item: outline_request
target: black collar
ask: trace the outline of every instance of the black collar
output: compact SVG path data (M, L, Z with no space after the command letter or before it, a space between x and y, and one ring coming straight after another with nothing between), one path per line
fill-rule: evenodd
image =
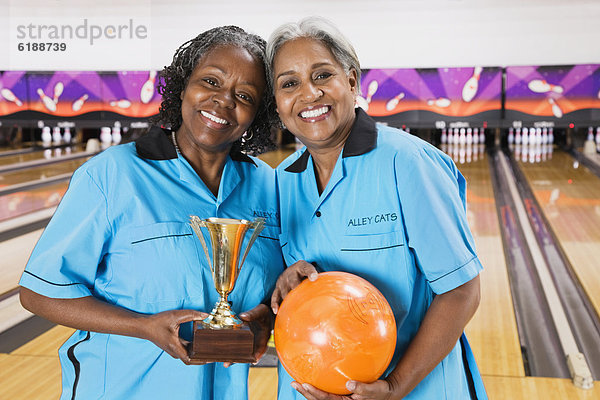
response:
M374 120L364 112L361 108L357 108L355 120L348 137L345 142L342 154L343 158L362 155L372 150L376 147L377 137L377 128ZM284 170L290 172L299 173L305 171L307 166L310 154L306 149L303 154L293 163Z
M165 160L177 158L177 153L171 138L171 131L167 129L161 128L153 125L148 131L148 132L136 140L135 143L137 153L141 158L153 160ZM256 166L255 162L248 156L240 152L232 151L230 153L230 157L235 161L248 162L253 164Z

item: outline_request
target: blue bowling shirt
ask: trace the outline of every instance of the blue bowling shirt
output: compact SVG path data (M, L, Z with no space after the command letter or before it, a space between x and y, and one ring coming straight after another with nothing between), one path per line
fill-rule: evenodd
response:
M391 304L397 324L397 345L392 361L384 376L391 372L416 333L435 295L447 292L469 281L478 275L482 267L476 255L472 236L466 218L465 180L449 157L431 145L398 129L377 124L359 108L356 120L325 190L319 196L312 157L304 147L284 161L276 170L281 214L281 245L287 266L301 259L314 263L323 271L341 270L361 276L376 286ZM473 398L486 399L485 391L471 351L464 335L449 354L405 399L469 399L472 392ZM291 386L289 375L280 366L279 399L303 399Z
M201 244L188 223L190 215L243 219L266 218L266 225L249 252L234 289L228 297L236 313L248 310L268 299L283 265L278 237L280 230L274 171L261 160L238 153L230 153L225 165L218 194L214 196L183 157L177 154L167 131L155 128L136 142L110 148L88 161L74 173L68 190L34 250L20 281L21 285L47 297L58 298L76 298L91 296L139 313L150 314L172 309L192 309L210 312L219 297ZM149 341L131 337L92 332L76 331L59 350L62 372L62 399L247 399L248 364L236 364L226 370L221 363L190 367L168 354Z

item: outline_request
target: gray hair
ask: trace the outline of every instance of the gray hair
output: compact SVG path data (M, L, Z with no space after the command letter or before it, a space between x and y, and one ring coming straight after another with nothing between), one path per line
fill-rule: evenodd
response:
M356 72L357 76L357 94L360 94L360 87L361 71L359 59L352 45L349 41L332 22L320 17L313 16L305 18L296 23L290 23L284 24L277 28L271 35L267 43L266 51L266 55L271 81L273 81L273 75L274 59L277 52L282 45L291 40L302 38L310 38L322 42L331 52L337 61L344 69L348 74L353 68Z

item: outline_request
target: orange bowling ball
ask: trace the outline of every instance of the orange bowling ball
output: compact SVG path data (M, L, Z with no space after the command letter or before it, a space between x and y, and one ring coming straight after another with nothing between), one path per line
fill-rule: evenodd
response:
M301 383L308 383L321 390L336 394L350 394L345 385L348 380L353 380L370 383L376 381L386 369L393 355L396 343L396 324L391 308L381 293L370 283L364 279L352 274L343 272L326 272L318 275L316 281L312 282L307 279L289 293L280 306L275 322L274 333L275 346L281 363L293 379Z

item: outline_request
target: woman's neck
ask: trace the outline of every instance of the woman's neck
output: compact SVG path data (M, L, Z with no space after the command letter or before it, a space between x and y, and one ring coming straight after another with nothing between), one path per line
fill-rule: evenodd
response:
M319 196L324 191L330 179L340 154L343 149L345 142L343 142L332 148L326 148L312 149L308 146L307 148L313 159L314 169Z

